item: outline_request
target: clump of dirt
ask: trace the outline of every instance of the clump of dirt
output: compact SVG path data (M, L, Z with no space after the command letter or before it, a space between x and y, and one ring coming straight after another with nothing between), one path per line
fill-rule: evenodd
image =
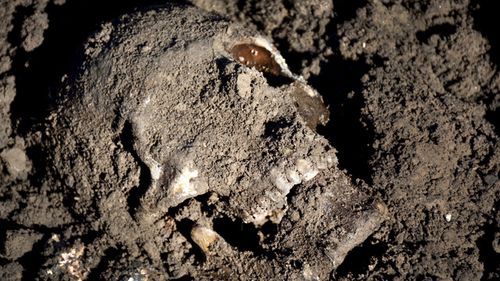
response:
M152 225L151 247L115 242L133 239L120 232L137 235L142 231L130 221L129 201L118 193L91 192L80 202L78 192L46 180L48 173L70 187L81 179L47 167L54 159L40 148L42 141L62 141L44 130L60 121L49 106L63 75L81 58L73 55L98 26L139 5L139 1L98 2L73 0L52 2L40 1L5 1L1 4L0 45L0 278L4 280L60 279L65 277L95 279L144 278L161 279L164 273L156 271L154 261L162 261L170 276L225 277L235 274L251 279L265 276L341 280L387 279L432 280L494 280L500 278L499 224L500 172L498 107L500 103L499 49L495 26L499 25L491 1L412 1L406 0L342 1L261 1L193 0L192 4L221 15L272 38L293 72L302 74L322 96L331 111L330 123L317 129L337 151L338 166L358 182L353 188L348 177L342 176L350 190L347 202L358 200L361 205L348 207L360 218L371 217L363 210L376 210L377 203L369 200L379 197L388 205L388 219L363 244L351 251L340 266L328 277L325 269L316 277L313 269L329 267L323 263L332 252L325 251L322 259L317 249L329 249L328 239L299 240L300 235L326 228L329 237L342 237L338 230L297 223L304 219L329 221L342 213L342 208L318 195L328 193L332 180L321 175L307 185L300 185L289 194L287 202L291 207L282 220L282 232L271 222L258 228L233 214L229 198L209 193L188 200L169 211L169 218ZM135 186L147 180L139 171L148 169L147 165L135 165L137 156L126 154L108 169L119 175L130 174L122 186ZM85 48L94 56L110 33L102 32ZM219 267L228 263L221 254L206 258L205 245L216 248L238 266L231 268ZM92 167L93 163L81 163L81 158L73 157L56 164L70 168L79 166ZM104 183L114 179L90 169L94 181ZM75 146L73 151L90 155L105 154L109 151L86 152L81 146ZM115 139L133 150L133 142L117 134ZM286 122L278 122L268 132L279 133ZM290 239L311 250L295 251ZM133 136L133 126L125 126L122 136ZM158 245L167 250L152 258ZM87 148L101 140L88 137ZM330 215L325 210L331 207L339 212ZM208 240L200 240L199 233L204 233Z

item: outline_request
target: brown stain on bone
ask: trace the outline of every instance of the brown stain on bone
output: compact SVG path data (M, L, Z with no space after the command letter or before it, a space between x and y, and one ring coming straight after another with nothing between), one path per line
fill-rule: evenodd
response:
M281 74L282 71L280 66L275 60L271 52L265 48L255 44L245 43L243 44L238 44L232 47L231 52L234 59L243 64L249 67L253 67L259 71L266 73L270 73L277 76Z
M305 120L309 128L316 130L318 125L326 125L329 119L329 115L330 115L328 107L325 105L321 96L311 96L304 88L304 86L297 82L292 84L290 95L293 97L300 116Z
M292 85L290 94L294 99L299 113L307 124L307 126L314 130L320 124L325 126L329 119L329 111L327 107L320 96L311 96L301 83L295 81ZM253 67L259 71L279 76L283 74L281 66L276 61L272 53L264 47L250 43L241 43L233 46L231 50L231 54L236 61L249 67Z

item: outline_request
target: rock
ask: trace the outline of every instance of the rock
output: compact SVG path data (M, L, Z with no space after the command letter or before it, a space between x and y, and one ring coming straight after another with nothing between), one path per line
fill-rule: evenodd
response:
M0 154L2 160L8 171L13 178L26 178L27 175L31 168L31 163L28 158L26 154L22 149L15 147L3 150Z
M22 280L23 267L18 263L17 262L13 262L2 266L0 266L0 280L9 281L18 281Z
M37 241L41 239L42 234L29 230L11 230L7 231L4 245L4 249L2 251L2 255L6 258L13 261L21 257L28 252L32 250L33 246Z

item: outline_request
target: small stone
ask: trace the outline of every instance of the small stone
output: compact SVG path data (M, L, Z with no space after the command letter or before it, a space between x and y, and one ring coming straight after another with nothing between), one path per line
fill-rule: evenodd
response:
M39 11L38 11L26 19L23 24L21 33L23 38L23 41L21 45L25 51L30 52L37 48L43 43L44 37L44 32L48 27L48 18L47 14Z
M293 212L292 210L291 216L291 220L295 222L300 220L301 217L299 212L295 210Z
M25 177L31 168L31 164L28 158L23 150L19 148L14 147L14 148L4 150L0 153L0 157L5 163L8 171L12 177L17 178Z
M452 218L452 217L451 213L449 213L445 215L445 220L448 222L450 222Z
M22 230L16 230L14 231L8 231L6 235L4 247L2 251L2 255L6 258L10 260L16 260L21 257L28 252L32 250L33 246L37 241L41 239L42 234L36 233L32 231Z
M211 245L218 240L219 236L216 232L206 227L198 225L197 225L192 228L191 233L191 237L194 242L202 249L205 254L208 254Z
M0 266L0 280L13 281L15 281L22 280L23 266L16 262L15 262Z

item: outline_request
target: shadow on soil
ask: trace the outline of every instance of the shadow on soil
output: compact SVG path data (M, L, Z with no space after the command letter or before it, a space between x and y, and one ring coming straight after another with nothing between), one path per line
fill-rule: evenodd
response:
M480 259L484 266L484 271L493 274L498 274L497 278L500 277L500 266L498 262L500 259L500 254L495 251L493 244L500 241L494 242L499 238L494 235L500 231L499 226L495 222L495 213L493 212L491 217L488 223L483 226L484 233L477 242L477 245L479 249ZM500 206L500 201L497 201L494 210L499 210ZM488 278L494 276L483 276L483 280L494 280Z
M335 148L338 150L338 155L340 168L345 169L355 178L359 178L371 184L371 171L369 165L369 160L372 154L373 131L370 125L364 121L362 116L361 111L364 106L364 98L362 94L362 89L361 78L369 69L368 65L360 61L350 61L337 57L329 60L327 64L323 67L320 75L309 79L310 84L318 90L323 97L330 110L330 121L326 127L319 128L319 132L330 140Z
M497 69L500 69L500 38L497 27L500 23L500 19L498 16L498 11L500 7L500 3L498 1L472 0L470 6L470 8L474 22L474 28L480 32L485 37L486 37L491 47L489 53L491 61L496 65ZM490 100L485 101L489 109L486 114L486 119L494 125L496 134L500 136L500 104L496 101L495 101L494 93L487 96L491 96Z

